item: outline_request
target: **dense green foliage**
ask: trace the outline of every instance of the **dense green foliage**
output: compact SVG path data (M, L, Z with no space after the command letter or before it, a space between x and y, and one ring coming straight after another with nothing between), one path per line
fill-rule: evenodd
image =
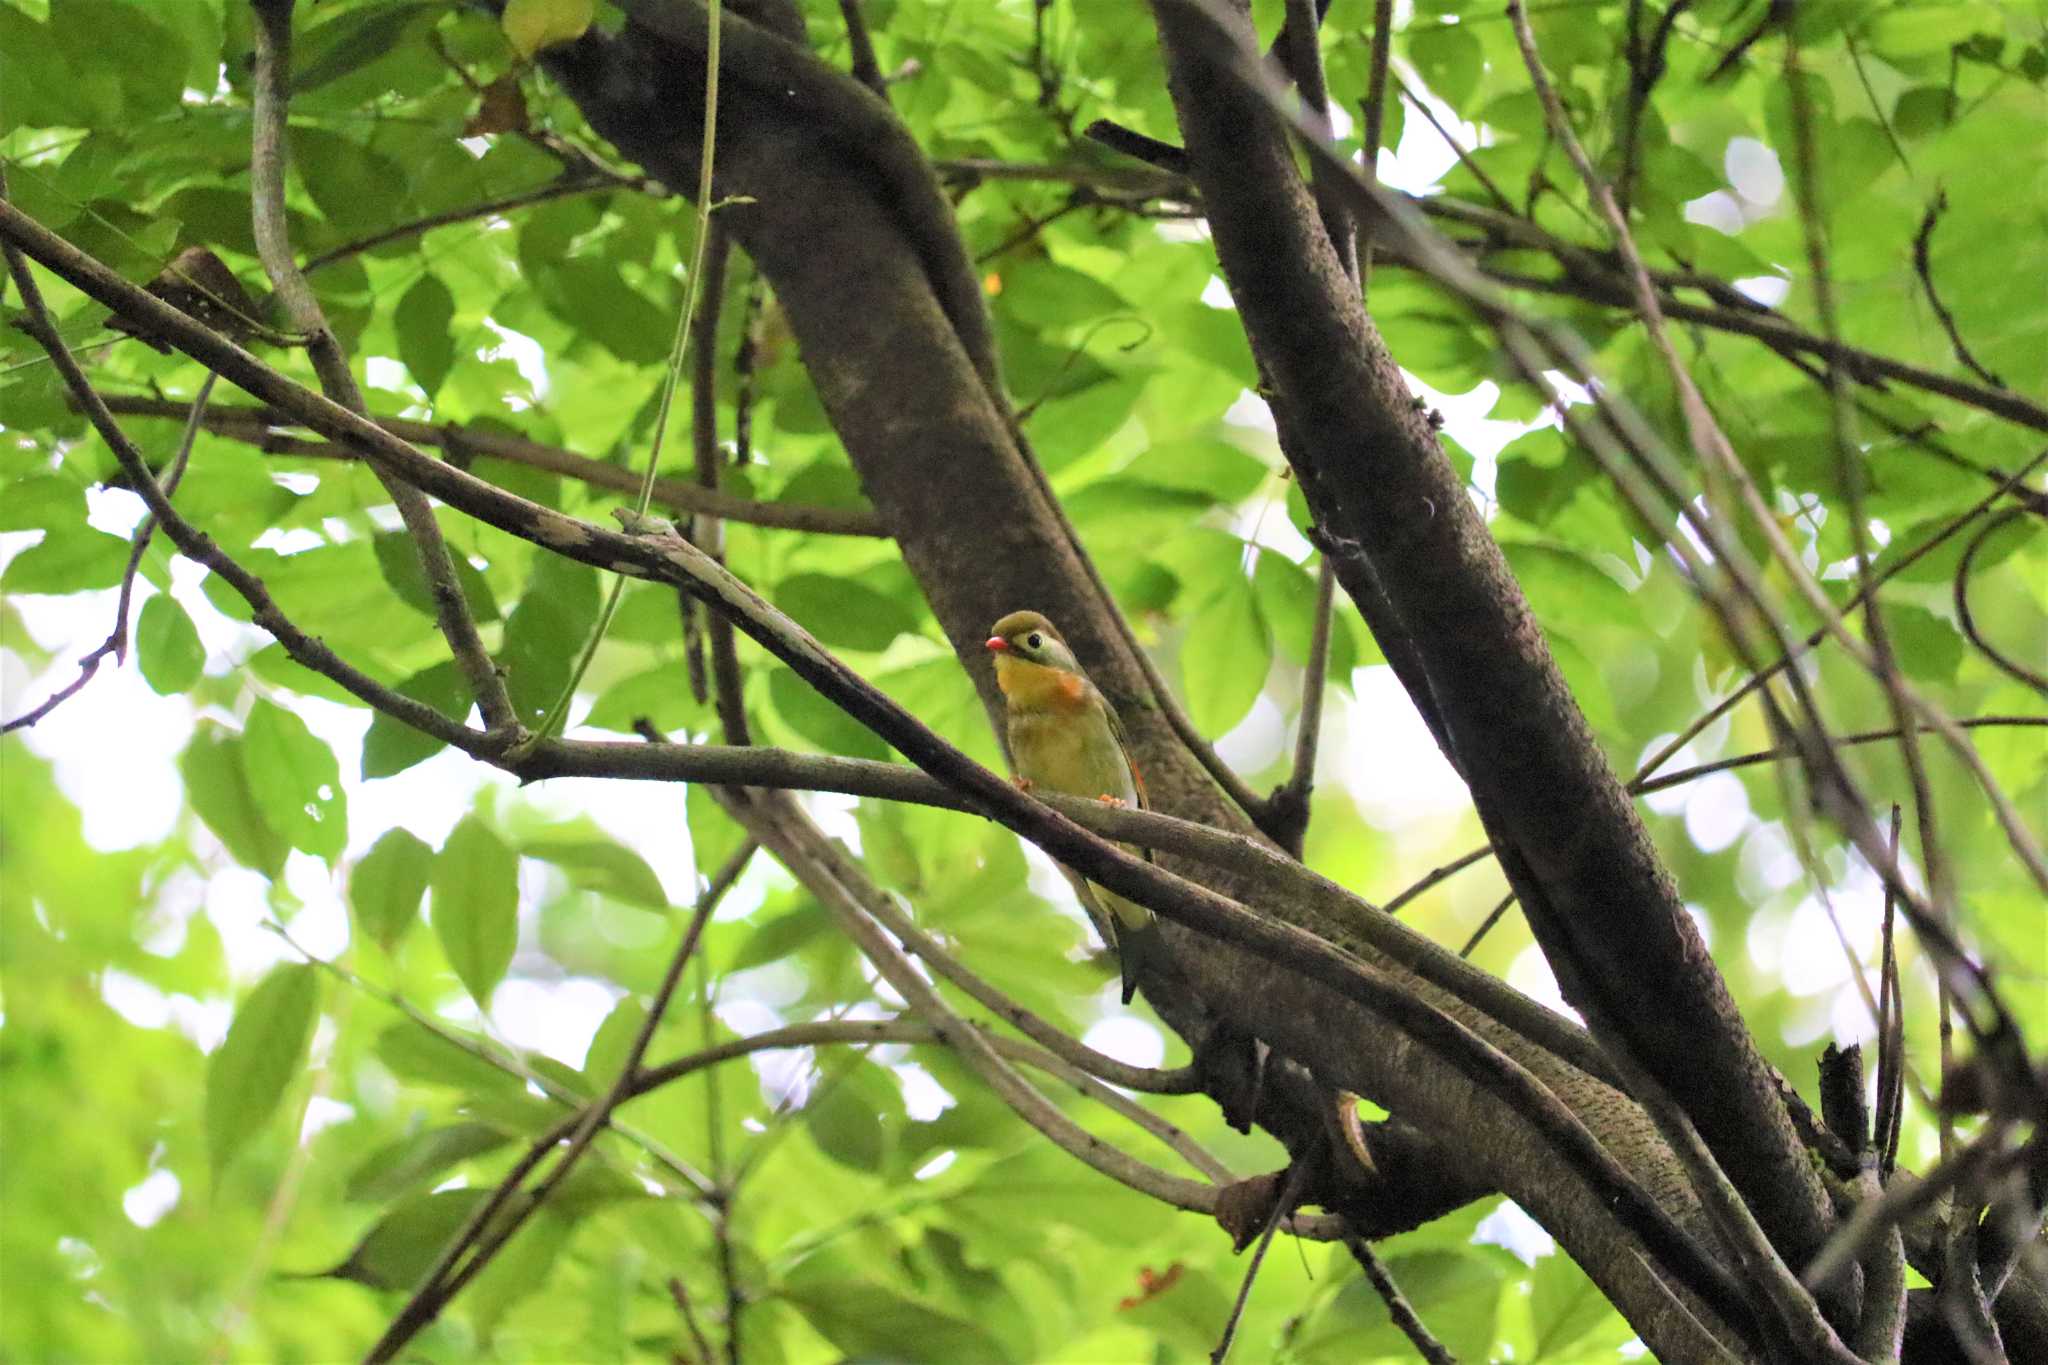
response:
M360 1355L468 1212L533 1137L612 1082L697 891L741 838L705 792L651 788L601 800L580 782L515 791L284 657L219 578L190 572L160 536L142 561L130 668L103 673L41 726L0 740L0 1360L329 1360ZM729 1273L745 1292L745 1360L1201 1360L1216 1342L1242 1270L1218 1229L1098 1177L1024 1126L940 1046L756 1053L637 1100L553 1202L412 1347L417 1360L695 1359L678 1300L722 1343ZM1263 792L1285 776L1316 594L1302 502L1248 396L1259 377L1182 201L1147 189L972 176L966 162L1130 168L1077 133L1097 117L1174 137L1157 47L1140 8L871 0L864 10L895 109L952 184L1027 430L1082 539L1193 718ZM518 63L492 16L451 2L332 0L300 14L292 106L292 240L378 414L520 436L636 472L646 460L696 227L687 201L628 179L360 247L365 238L543 186L564 170L551 138L613 157L550 80ZM2041 232L2048 43L2037 15L1990 4L1801 5L1797 10L1844 341L1970 384L1926 280L1977 364L2022 396L2048 393L2048 237ZM258 281L248 204L250 16L237 0L0 0L0 147L14 204L139 282L196 244ZM1669 557L1507 368L1491 333L1419 276L1381 264L1368 297L1394 357L1437 393L1486 392L1517 435L1495 456L1460 405L1446 432L1610 760L1625 775L1744 676ZM1866 972L1875 961L1879 890L1785 769L1765 762L1649 798L1654 833L1766 1055L1807 1088L1820 1039L1871 1032L1802 856L1810 858ZM371 676L453 714L469 704L388 496L363 465L258 447L243 428L199 436L176 503L302 625ZM1704 79L1764 7L1712 0L1678 17L1637 138L1632 218L1652 267L1762 282L1804 333L1821 328L1790 188L1795 115L1778 34ZM33 341L0 332L0 647L10 720L62 685L109 627L138 506ZM992 982L1073 1033L1125 1015L1086 928L1013 836L978 818L868 800L835 817L875 875ZM733 571L945 736L1000 767L986 714L891 541L727 523ZM1392 44L1398 72L1479 150L1439 188L1594 250L1608 241L1544 122L1500 6L1418 0ZM763 855L719 913L649 1059L793 1021L888 1014L896 1005L822 911ZM1476 1230L1488 1200L1380 1248L1421 1317L1464 1359L1609 1360L1631 1332L1565 1255L1521 1259ZM1469 814L1413 812L1374 732L1396 729L1369 632L1343 605L1330 659L1333 718L1306 848L1311 866L1378 902L1476 843ZM1825 390L1753 338L1675 320L1681 352L1782 524L1839 604L1856 589ZM719 441L748 440L727 490L811 507L860 508L861 494L773 300L735 253L717 337ZM2041 446L2042 432L1897 381L1853 389L1881 569L1980 499ZM528 724L563 687L607 591L598 573L442 509L472 608ZM1964 923L2033 1038L2048 1026L2040 900L1970 774L1930 743L1931 783ZM1241 1358L1352 1362L1411 1351L1341 1246L1270 1254L1239 1332ZM631 736L634 719L715 740L714 708L690 693L673 591L632 583L585 682L571 732ZM1967 532L1890 582L1885 616L1907 677L1958 718L2039 713L2041 699L1964 638L1951 591ZM1593 346L1605 377L1684 447L1671 379L1624 309L1588 300L1535 236L1483 252L1531 314L1563 319ZM1535 4L1540 51L1596 159L1618 173L1632 116L1629 4ZM104 394L172 402L124 422L154 461L169 458L201 369L105 331L106 309L43 276L60 328ZM2048 627L2048 541L2019 521L1976 553L1968 598L1981 636L2039 669ZM883 759L884 744L743 640L746 708L761 744ZM597 522L628 493L457 446L473 473ZM2013 803L2038 824L2048 778L2042 731L1989 726L1972 739ZM1356 116L1369 79L1371 6L1336 0L1323 41L1334 103ZM1502 893L1486 865L1427 893L1405 917L1455 948ZM1284 1159L1198 1097L1146 1101L1247 1176ZM1825 648L1810 671L1837 733L1890 727L1882 689ZM1549 977L1512 914L1474 960L1538 993ZM1753 704L1697 737L1675 767L1771 747ZM1908 951L1908 1035L1922 1080L1936 1077L1932 978ZM1123 1119L1052 1082L1047 1091L1090 1129L1163 1165L1178 1161ZM1415 105L1386 111L1404 168L1448 163ZM109 820L125 785L179 784L176 820ZM1910 799L1894 744L1849 755L1875 799ZM491 82L515 78L529 122L465 135ZM809 0L813 46L845 65L839 7ZM687 1192L695 1173L735 1186L728 1230ZM662 472L690 477L685 397ZM1932 1118L1913 1105L1903 1159L1932 1152ZM303 353L273 349L273 363L312 382Z

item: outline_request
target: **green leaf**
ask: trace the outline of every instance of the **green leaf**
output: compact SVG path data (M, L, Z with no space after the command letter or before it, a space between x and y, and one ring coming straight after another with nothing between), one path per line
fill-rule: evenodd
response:
M1310 652L1315 621L1318 585L1316 576L1277 552L1266 550L1259 554L1253 570L1253 589L1262 617L1269 623L1280 652L1292 662L1305 666ZM1326 676L1339 682L1348 681L1358 663L1357 648L1349 623L1339 605L1343 599L1341 589L1334 599Z
M916 631L916 617L899 601L852 579L805 572L788 577L775 590L775 605L828 646L878 652L887 648L898 635Z
M470 814L457 824L436 858L432 875L432 924L452 967L479 1004L488 1009L489 997L511 962L517 939L517 855L478 817Z
M572 259L554 262L534 283L552 313L627 364L651 364L666 359L672 340L675 319L627 283L613 266L595 259Z
M38 473L19 479L7 485L4 499L0 499L0 531L43 529L83 524L88 513L83 489L76 480L58 475Z
M831 922L821 907L813 902L789 913L777 916L755 926L735 950L732 958L724 967L725 972L740 972L786 958L831 929Z
M530 840L519 844L520 854L560 866L574 886L651 910L665 911L671 908L658 876L641 856L598 832L593 824L572 838L555 837Z
M1452 107L1462 106L1478 83L1483 65L1481 44L1468 26L1460 25L1411 26L1404 36L1409 57L1431 91Z
M887 759L889 750L882 740L788 669L779 667L769 675L769 696L777 714L800 736L827 753L880 760Z
M389 3L345 13L312 28L298 43L303 58L294 74L292 89L295 94L307 93L360 69L395 49L418 15L440 7L430 3Z
M508 687L523 719L536 725L567 683L572 665L594 625L599 608L599 584L596 570L553 554L538 555L525 591L506 621L500 660L507 673Z
M236 861L274 879L281 874L289 845L269 824L253 793L243 763L243 738L212 721L201 721L178 763L191 806Z
M710 879L735 855L748 838L746 831L721 808L705 784L693 783L688 786L685 807L693 855L699 876Z
M41 542L17 554L0 574L0 589L10 594L64 594L113 587L120 581L129 553L129 542L84 525L58 526L48 529Z
M428 1194L407 1201L379 1220L341 1263L323 1275L348 1280L381 1290L406 1291L418 1286L473 1213L490 1197L486 1189L457 1189Z
M347 838L346 795L340 780L338 763L328 745L313 734L297 716L267 702L259 701L252 708L244 731L242 755L252 796L265 814L266 822L294 846L333 863L345 849Z
M378 565L386 582L403 602L432 619L438 613L413 539L403 531L379 532L372 541ZM481 625L501 619L499 607L486 579L463 557L455 555L452 559L456 579L474 619Z
M1151 446L1121 471L1119 479L1198 494L1217 503L1234 503L1250 495L1265 480L1268 470L1262 462L1230 442L1211 439L1192 439Z
M1952 683L1965 655L1965 641L1956 625L1926 610L1902 603L1887 602L1883 614L1895 657L1907 675L1924 682Z
M1246 716L1263 687L1271 662L1271 641L1248 582L1240 578L1193 618L1181 648L1180 664L1190 717L1199 730L1213 737L1225 734Z
M1563 1362L1576 1359L1570 1349L1603 1323L1619 1322L1619 1317L1599 1289L1570 1257L1561 1250L1540 1260L1534 1268L1530 1306L1534 1339L1534 1360Z
M397 333L399 357L430 399L438 392L456 358L456 345L451 331L455 312L454 298L446 284L430 272L416 281L399 301L393 319Z
M135 642L138 665L146 682L160 695L177 695L190 689L202 677L207 653L187 612L167 593L159 592L144 602L135 626Z
M576 40L587 30L594 17L595 0L508 0L501 16L501 24L508 41L518 56L529 60L546 48Z
M476 1121L426 1129L375 1150L350 1172L342 1196L352 1202L380 1202L402 1196L434 1180L459 1163L501 1147L510 1140L507 1134L493 1126Z
M377 1057L392 1074L405 1081L458 1088L474 1095L496 1096L523 1089L524 1081L413 1020L400 1020L379 1034L374 1050ZM485 1047L485 1040L475 1035L460 1034L477 1047Z
M324 130L299 126L292 133L292 161L314 203L336 231L353 236L374 232L388 225L386 219L396 202L403 202L408 178L402 165L356 140ZM333 283L324 275L318 278L324 290Z
M927 1305L910 1296L872 1281L844 1279L801 1280L784 1286L780 1296L801 1312L808 1325L849 1357L915 1363L1004 1361L1010 1357L998 1341L974 1322Z
M348 883L349 898L359 927L389 953L415 922L434 864L434 849L404 828L386 830L351 871Z
M203 1121L210 1163L216 1182L231 1160L272 1116L307 1056L318 1006L317 970L308 964L285 964L272 969L239 1005L225 1039L208 1060Z
M364 780L392 776L444 749L443 741L380 712L373 717L363 743L361 774ZM470 699L464 679L453 660L448 660L415 674L397 685L397 692L429 705L452 720L462 720L470 708Z
M604 1094L622 1073L633 1044L647 1017L647 1008L631 993L621 998L593 1036L582 1067L583 1084L594 1092Z

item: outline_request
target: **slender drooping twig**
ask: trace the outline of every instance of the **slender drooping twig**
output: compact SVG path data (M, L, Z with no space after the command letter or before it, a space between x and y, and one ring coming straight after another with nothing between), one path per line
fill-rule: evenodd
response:
M1940 215L1947 207L1946 194L1938 190L1929 206L1915 235L1913 251L1914 268L1925 295L1950 342L1958 361L1994 388L2003 389L2007 387L2003 380L1978 362L1961 336L1954 316L1942 301L1934 283L1930 258L1932 235Z
M1456 1357L1429 1331L1368 1242L1355 1234L1346 1237L1345 1244L1388 1309L1390 1318L1415 1347L1419 1355L1430 1365L1457 1365Z
M252 225L259 258L292 328L305 336L309 356L327 397L360 416L366 412L362 394L320 305L299 268L291 245L285 204L293 0L251 0L256 19L250 166ZM484 646L455 573L453 562L426 495L382 468L373 466L398 512L417 553L438 623L489 729L511 731L519 723L506 684Z
M90 683L104 658L113 657L117 665L124 663L129 639L129 615L134 586L144 556L154 536L158 519L148 512L136 530L120 584L112 628L104 641L79 659L77 676L40 704L20 716L0 724L0 734L34 726ZM209 370L188 406L185 427L163 483L164 497L173 497L185 471L217 376ZM0 166L0 199L7 194L4 168Z
M2025 512L2019 508L2009 508L1992 517L1971 539L1960 558L1953 581L1953 596L1959 625L1966 637L1986 658L2002 671L2035 691L2048 697L2048 677L2028 667L1990 643L1983 635L1970 608L1968 588L1975 558L1991 536Z
M1241 1281L1239 1290L1216 1345L1210 1355L1211 1365L1222 1365L1227 1359L1252 1288L1266 1253L1281 1223L1298 1203L1307 1178L1308 1162L1297 1157L1289 1166L1285 1179L1280 1182L1274 1200Z

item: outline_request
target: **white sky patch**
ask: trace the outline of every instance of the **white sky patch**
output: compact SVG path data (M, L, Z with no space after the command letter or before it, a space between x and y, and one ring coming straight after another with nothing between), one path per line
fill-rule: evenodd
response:
M1133 1066L1156 1068L1162 1065L1166 1051L1165 1039L1157 1027L1138 1017L1126 1014L1105 1016L1089 1027L1082 1038L1084 1044L1109 1057Z
M1411 107L1404 109L1403 135L1395 149L1381 149L1376 166L1380 182L1390 188L1417 195L1434 189L1450 169L1457 164L1457 152L1420 113ZM1413 69L1404 72L1405 83L1419 96L1446 131L1464 147L1474 150L1489 143L1481 127L1461 120L1455 112L1432 95Z
M1504 1199L1497 1208L1478 1223L1471 1238L1475 1244L1500 1246L1528 1265L1556 1250L1555 1240L1524 1210L1511 1200Z
M932 1121L955 1103L953 1095L924 1068L915 1062L896 1062L891 1068L898 1080L906 1113L911 1119L922 1122Z
M498 337L498 344L486 353L485 359L509 358L531 387L536 400L545 402L550 390L550 381L544 349L531 337L486 318L484 325Z
M278 962L300 960L283 939L263 927L274 915L269 898L269 883L261 873L232 864L218 868L209 879L205 912L219 934L232 981L251 981Z
M1565 1001L1554 975L1540 947L1532 943L1525 947L1512 962L1506 976L1508 983L1526 995L1559 1013L1575 1019L1580 1017Z
M1395 830L1420 821L1456 814L1470 803L1469 791L1451 767L1390 667L1376 664L1353 671L1351 713L1346 729L1345 771L1351 774L1350 792L1363 818L1378 829Z
M123 1193L121 1202L124 1214L139 1228L150 1228L175 1208L181 1196L181 1185L176 1175L166 1169L157 1169Z
M508 1041L521 1048L540 1052L570 1066L581 1067L599 1028L612 1011L623 992L587 976L546 983L511 975L491 995L491 1021Z
M1747 136L1731 138L1724 152L1723 170L1731 186L1747 202L1759 209L1768 209L1777 205L1787 183L1777 153L1761 141Z
M957 1151L949 1149L931 1158L913 1173L913 1179L920 1181L930 1180L942 1174L954 1164L958 1155Z
M1234 770L1247 773L1261 771L1279 759L1290 738L1286 719L1279 706L1262 693L1255 701L1246 718L1214 743L1219 757Z
M1689 838L1702 852L1715 853L1728 847L1741 837L1752 821L1745 787L1733 774L1724 772L1710 775L1675 789L1689 793L1685 805L1685 825Z
M313 1095L308 1099L299 1136L301 1144L309 1141L320 1132L327 1128L353 1119L356 1114L355 1107L322 1095Z
M1777 275L1738 278L1732 282L1732 287L1749 299L1761 305L1774 308L1781 304L1790 292L1790 279Z

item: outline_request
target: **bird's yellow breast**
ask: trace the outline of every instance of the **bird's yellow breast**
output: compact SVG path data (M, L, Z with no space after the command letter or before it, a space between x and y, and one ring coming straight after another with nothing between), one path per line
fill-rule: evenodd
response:
M1006 654L996 655L995 668L998 685L1012 710L1033 710L1076 711L1088 704L1086 679L1074 673L1038 664Z

